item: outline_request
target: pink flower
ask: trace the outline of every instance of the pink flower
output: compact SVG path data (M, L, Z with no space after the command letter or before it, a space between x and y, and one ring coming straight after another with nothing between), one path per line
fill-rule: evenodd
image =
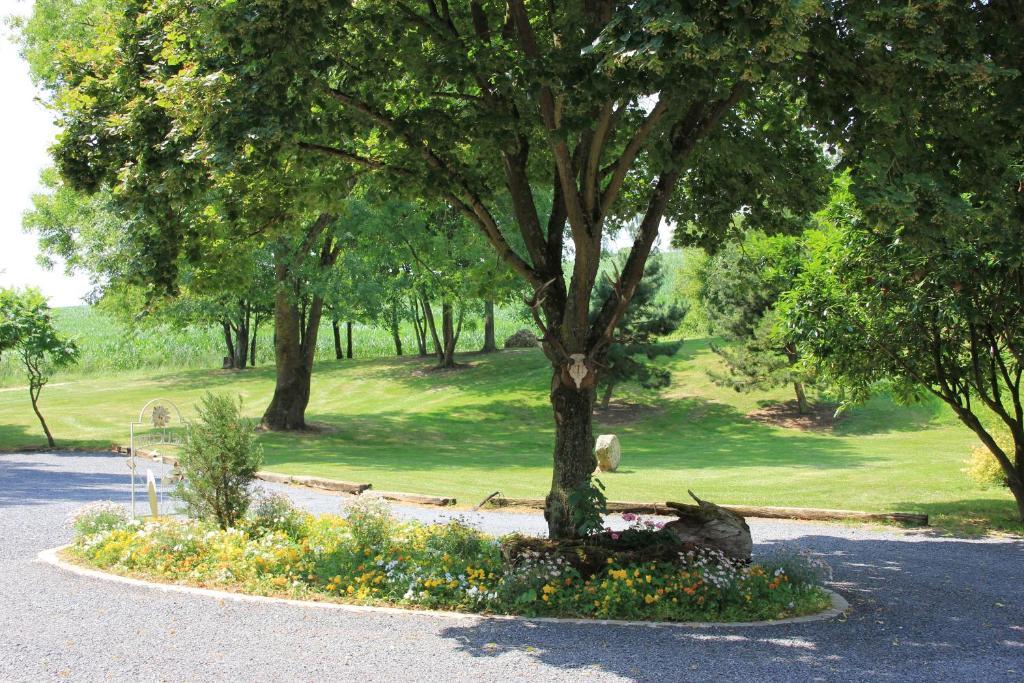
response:
M611 535L612 540L618 540L620 537L621 536L617 533L613 532Z
M627 522L632 522L637 519L637 515L631 512L627 512L622 514L622 519Z

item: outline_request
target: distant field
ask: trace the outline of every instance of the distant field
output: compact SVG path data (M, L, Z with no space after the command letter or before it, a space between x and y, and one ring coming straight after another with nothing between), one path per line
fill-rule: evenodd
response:
M711 500L734 503L929 512L940 526L963 531L995 527L1024 531L1012 518L1014 507L1006 491L978 487L960 471L974 437L936 403L902 408L882 398L850 413L832 432L804 432L757 424L744 416L765 400L789 397L782 392L759 396L741 395L710 384L705 369L717 360L704 341L687 341L681 354L670 362L675 384L659 396L642 397L628 392L621 398L649 401L652 407L628 424L598 426L598 431L619 434L625 456L620 472L601 476L612 499L655 501L683 499L688 488ZM375 488L452 495L470 506L497 489L508 496L543 497L549 485L553 429L547 398L550 373L540 351L524 351L459 357L471 367L453 372L433 372L423 358L318 362L308 417L323 429L317 434L262 435L268 469L370 482ZM128 421L150 397L172 398L188 413L205 390L242 395L248 415L259 416L274 387L271 367L241 372L201 369L180 371L143 370L67 380L44 390L42 405L58 441L67 447L102 448L128 440ZM0 389L0 450L41 445L43 438L22 390Z
M63 376L83 377L105 372L220 368L225 352L222 332L215 327L156 325L126 325L97 309L85 306L53 309L56 327L79 344L81 355L79 363ZM356 323L353 334L353 355L358 358L372 358L395 355L394 344L389 330ZM483 345L482 303L479 310L467 313L458 347L462 351L478 350ZM516 317L516 312L498 307L495 317L496 333L499 344L517 329L526 325L525 320ZM257 365L273 365L273 322L266 322L258 330ZM12 386L22 382L22 374L13 355L0 359L0 386ZM324 320L320 328L317 344L317 359L334 359L333 335L330 320ZM410 322L400 326L404 352L416 352L415 332Z

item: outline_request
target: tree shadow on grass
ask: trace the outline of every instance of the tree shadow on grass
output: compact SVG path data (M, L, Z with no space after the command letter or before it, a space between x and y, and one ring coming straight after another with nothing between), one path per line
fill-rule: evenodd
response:
M0 424L0 454L25 452L46 451L55 450L48 447L45 436L40 428L34 424L32 429L22 425ZM110 440L92 439L66 438L67 435L58 431L54 433L58 450L73 440L75 449L87 449L91 451L101 451L108 450L111 445Z
M984 543L917 538L853 539L837 535L797 535L783 544L807 548L827 559L836 572L832 586L850 601L852 609L845 619L775 627L689 628L647 628L590 624L579 625L489 620L444 628L440 635L453 641L459 652L474 657L524 656L573 676L612 674L639 681L690 680L888 680L972 679L982 671L999 680L1010 671L1020 672L1020 653L1024 643L1024 607L1017 599L1024 542ZM773 550L775 542L757 544L755 555Z
M856 436L898 432L911 432L924 430L935 424L936 420L946 415L946 408L936 399L929 399L913 405L898 405L887 396L876 396L863 405L851 408L843 418L836 422L832 432L838 436Z
M351 467L400 471L469 468L549 468L553 438L551 419L546 407L525 406L514 401L491 401L438 412L387 412L343 416L319 413L307 416L312 421L331 424L332 432L320 434L269 434L264 437L268 465L292 467L320 462ZM671 468L704 469L805 466L820 469L861 467L874 458L853 452L846 443L831 437L808 434L791 435L746 421L733 407L692 398L681 400L671 414L660 414L615 429L629 457L629 467L638 471Z

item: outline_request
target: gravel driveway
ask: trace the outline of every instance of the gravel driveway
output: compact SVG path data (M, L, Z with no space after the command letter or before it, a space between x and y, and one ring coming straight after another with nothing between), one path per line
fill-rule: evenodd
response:
M974 541L833 525L752 520L751 526L759 549L787 540L825 555L836 570L835 586L853 605L848 620L787 626L707 629L623 627L448 619L424 615L354 613L290 606L224 602L205 597L156 591L67 574L33 560L40 550L67 542L71 534L62 522L70 512L86 502L103 499L127 500L127 471L123 456L78 454L0 454L0 681L81 680L198 680L521 681L571 680L718 681L883 680L954 681L1024 680L1024 543L1017 541ZM535 515L488 513L477 517L492 531L543 529L542 519ZM337 510L340 498L305 490L283 489L312 510ZM439 513L417 508L397 508L400 514L426 518Z

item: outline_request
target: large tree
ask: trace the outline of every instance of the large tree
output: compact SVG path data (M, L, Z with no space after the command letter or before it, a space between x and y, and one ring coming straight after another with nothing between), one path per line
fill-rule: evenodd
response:
M804 29L815 2L667 3L651 0L629 3L595 0L543 4L524 0L449 2L358 2L235 0L200 6L168 0L191 30L169 49L186 51L189 66L168 83L166 101L220 162L255 146L374 170L402 188L445 200L487 239L493 250L535 290L532 301L552 370L551 397L556 429L553 478L545 512L552 537L575 535L569 500L573 491L587 485L595 466L591 422L598 368L636 288L663 219L671 217L683 222L744 205L760 207L772 193L812 195L818 150L795 119L798 80L790 69L805 48ZM592 320L588 314L606 231L631 220L634 242L617 283ZM496 208L500 194L510 197L514 221L500 221ZM547 192L553 199L550 212L538 212L538 197ZM703 172L719 179L712 194L702 182ZM744 166L760 170L746 179Z
M851 179L849 190L840 186L828 219L838 234L824 244L792 303L793 326L830 371L865 392L877 378L892 377L904 388L931 393L944 402L986 445L1003 468L1024 520L1024 408L1020 391L1024 362L1024 261L1024 50L1024 8L1018 3L865 3L836 1L817 19L811 33L812 47L802 64L809 72L809 108L818 118L818 128L833 132ZM990 430L992 422L1002 423L1013 437L1013 449L1002 449Z
M171 80L192 76L195 62L182 58L190 31L188 7L178 3L41 0L21 29L23 51L47 103L54 110L61 131L51 152L63 183L72 190L102 196L116 219L116 250L130 258L102 262L128 284L144 288L148 300L180 294L185 270L228 273L238 268L220 268L236 251L245 254L264 247L273 255L276 391L264 419L271 429L302 429L308 399L312 358L323 297L310 296L308 312L295 287L321 277L307 268L311 262L322 271L330 269L337 254L333 227L355 182L347 166L311 168L284 154L243 143L229 172L221 172L211 151L186 120L175 116L166 86Z

